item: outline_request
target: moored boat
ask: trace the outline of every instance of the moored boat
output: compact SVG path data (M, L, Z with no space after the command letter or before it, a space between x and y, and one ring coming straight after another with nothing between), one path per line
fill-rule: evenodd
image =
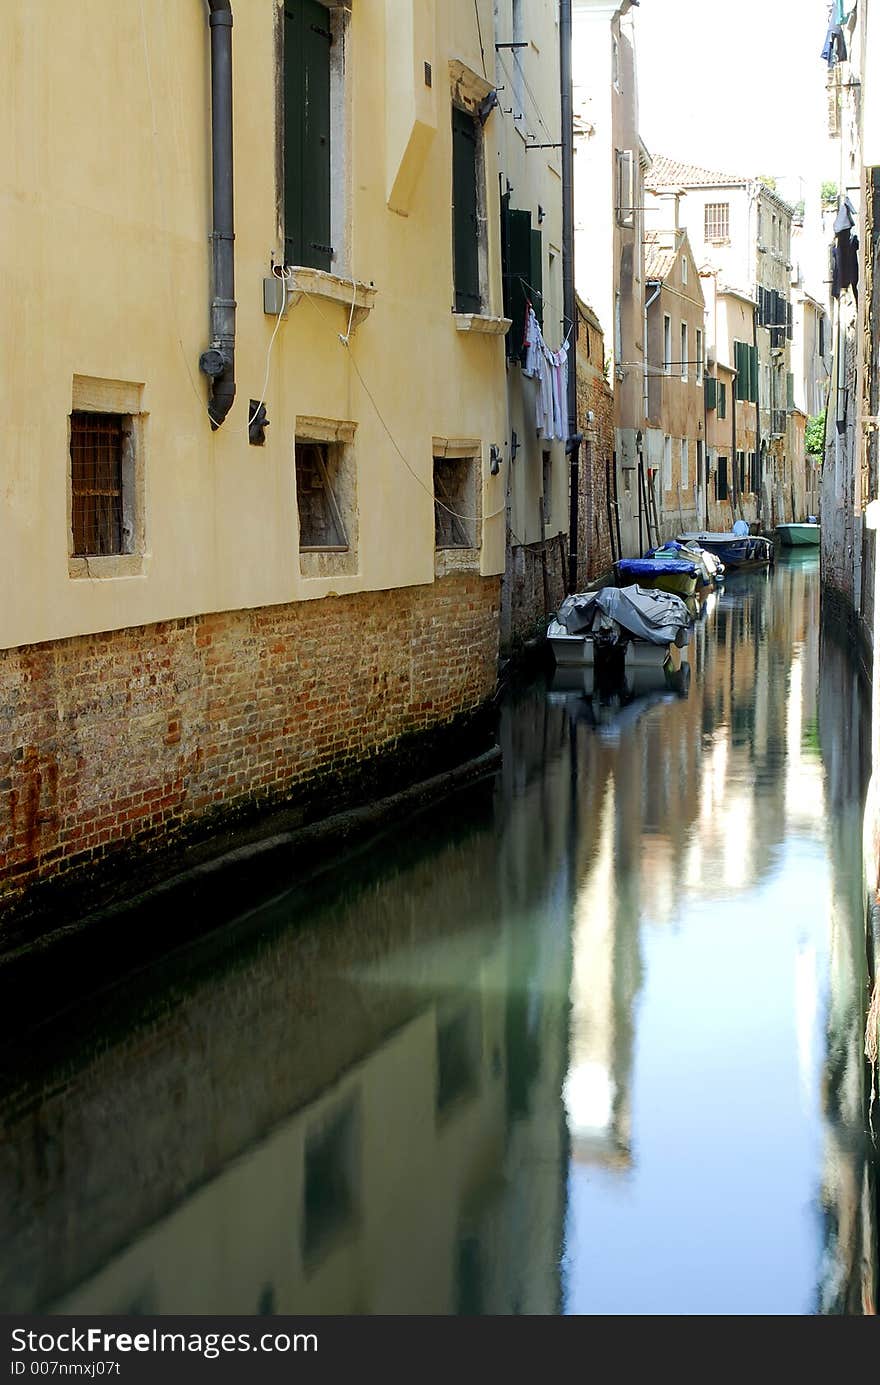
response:
M773 560L773 547L771 541L759 535L726 533L720 532L694 532L678 535L678 541L684 543L696 542L704 549L716 555L722 562L727 570L764 566L768 566Z
M621 587L636 584L645 589L654 589L672 593L687 599L695 594L701 575L698 565L692 558L658 551L644 558L619 560L614 566L615 574Z
M578 594L566 598L548 627L547 636L558 668L591 667L602 661L621 658L630 645L649 645L667 649L672 645L682 648L687 645L693 618L684 600L673 593L632 585L625 587L606 587L597 591Z
M776 532L784 546L791 547L813 547L819 545L821 532L820 525L815 521L811 520L803 523L790 523L777 525Z

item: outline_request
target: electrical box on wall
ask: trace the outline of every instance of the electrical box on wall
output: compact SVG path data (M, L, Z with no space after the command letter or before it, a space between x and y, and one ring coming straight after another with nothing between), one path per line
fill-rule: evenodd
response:
M285 300L287 292L287 286L284 279L275 275L263 277L263 310L266 314L277 317L282 311L285 306Z

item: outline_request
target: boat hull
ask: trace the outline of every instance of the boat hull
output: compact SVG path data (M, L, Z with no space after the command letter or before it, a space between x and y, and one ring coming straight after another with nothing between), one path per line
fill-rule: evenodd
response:
M816 524L796 524L785 524L777 526L777 533L783 546L790 547L817 547L820 542L820 526Z
M644 560L623 560L616 565L618 580L621 586L636 582L645 589L664 591L686 599L695 595L699 579L693 563L682 563L674 570L674 563L657 564L648 559Z
M705 549L719 558L724 565L727 571L767 566L773 561L773 547L768 539L754 535L700 534L695 533L679 536L680 541L696 541Z

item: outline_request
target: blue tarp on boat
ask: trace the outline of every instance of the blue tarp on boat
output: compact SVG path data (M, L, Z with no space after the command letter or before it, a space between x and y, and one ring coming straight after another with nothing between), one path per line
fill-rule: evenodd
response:
M690 576L698 576L699 569L692 559L670 553L659 553L655 556L639 559L622 559L617 562L616 567L619 574L636 580L640 577L648 577L660 574L686 574Z

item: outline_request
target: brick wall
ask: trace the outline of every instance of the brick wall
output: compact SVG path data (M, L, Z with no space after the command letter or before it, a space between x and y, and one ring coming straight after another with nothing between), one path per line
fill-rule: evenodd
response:
M612 548L609 530L607 498L607 478L610 474L613 488L614 427L613 395L604 375L604 338L597 317L580 302L577 366L578 386L578 426L584 440L580 453L579 495L579 586L608 570L612 562Z
M0 910L21 898L33 883L94 867L126 845L162 845L199 820L209 823L247 806L281 802L320 780L345 774L407 737L448 723L492 696L497 673L499 582L472 574L455 574L432 585L203 616L0 652Z

